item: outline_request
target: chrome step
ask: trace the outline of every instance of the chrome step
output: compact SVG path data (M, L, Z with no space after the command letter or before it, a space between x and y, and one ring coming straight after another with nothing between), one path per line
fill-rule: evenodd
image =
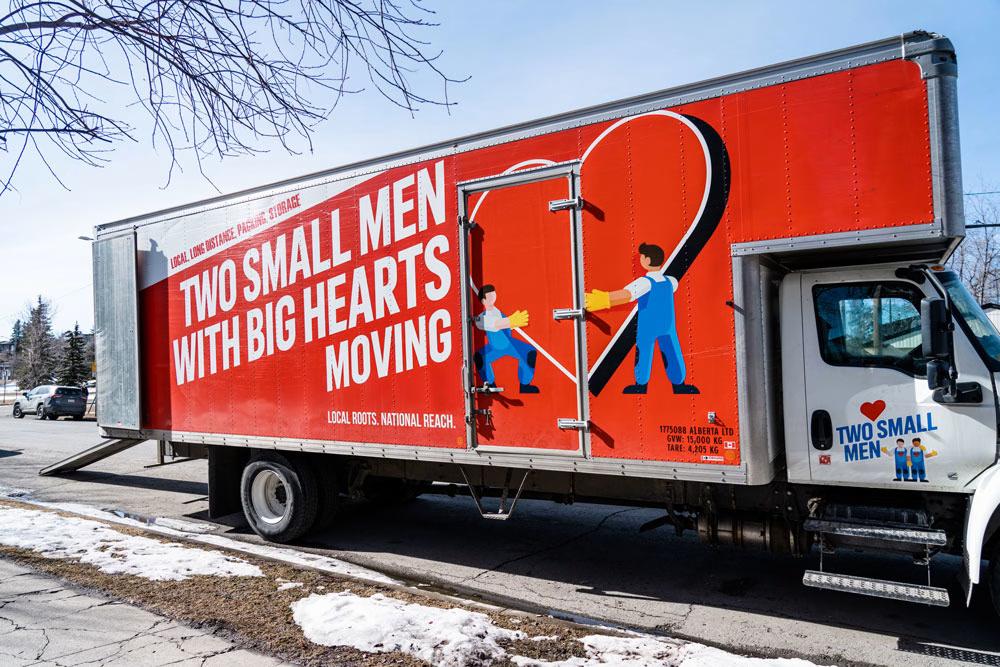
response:
M920 528L899 528L850 522L819 519L809 519L804 522L803 528L808 532L829 534L866 539L942 547L947 543L946 531Z
M950 597L946 589L884 580L807 570L803 577L803 584L811 587L919 603L936 606L950 606Z

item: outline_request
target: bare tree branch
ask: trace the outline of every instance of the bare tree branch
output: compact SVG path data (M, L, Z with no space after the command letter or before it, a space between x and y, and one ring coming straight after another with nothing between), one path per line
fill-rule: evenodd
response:
M976 299L981 303L1000 303L1000 228L974 228L967 230L965 238L949 261L950 266L957 271ZM995 187L981 187L982 192L967 196L965 202L967 220L988 224L1000 224L1000 197L996 197Z
M81 0L12 0L8 12L0 18L0 151L12 158L0 173L0 196L12 187L15 173L29 149L37 153L55 177L49 155L54 152L96 166L107 163L109 150L120 141L137 141L137 129L124 120L129 109L139 107L149 119L149 138L154 147L164 147L170 156L167 183L183 154L192 154L200 169L203 159L260 152L261 139L276 139L288 151L302 138L311 150L310 134L318 123L327 118L343 95L364 89L349 85L352 73L359 68L379 95L412 114L424 105L450 105L447 84L457 82L438 67L439 52L430 52L417 33L436 25L426 19L433 14L414 0ZM440 96L422 93L428 75L440 86ZM114 88L128 88L132 100L124 106ZM99 95L107 90L109 101Z

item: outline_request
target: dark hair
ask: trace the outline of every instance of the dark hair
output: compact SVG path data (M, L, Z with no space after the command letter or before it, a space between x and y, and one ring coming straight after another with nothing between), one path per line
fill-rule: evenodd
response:
M904 443L905 445L905 440L902 438L897 438L896 442L899 443Z
M912 442L917 443L922 443L921 438L917 437L912 439Z
M485 284L479 289L478 293L478 297L481 302L488 293L494 292L496 291L494 285L490 284Z
M639 253L649 259L652 266L661 266L665 259L665 255L664 251L660 246L653 244L641 243L638 248Z

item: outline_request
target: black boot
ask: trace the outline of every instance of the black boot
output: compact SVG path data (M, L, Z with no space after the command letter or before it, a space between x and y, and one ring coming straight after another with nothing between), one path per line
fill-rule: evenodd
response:
M623 394L632 394L643 395L647 393L647 384L634 384L628 386L623 389Z
M696 386L682 383L683 384L672 384L674 394L700 394L699 390Z
M525 394L536 394L540 393L540 389L536 386L529 384L520 384L520 393Z

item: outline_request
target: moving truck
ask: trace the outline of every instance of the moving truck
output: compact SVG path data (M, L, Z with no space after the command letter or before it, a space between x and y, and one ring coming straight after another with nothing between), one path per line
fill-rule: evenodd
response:
M329 517L344 497L404 500L420 493L462 491L487 519L507 519L520 497L652 506L665 512L654 524L695 531L707 542L794 553L821 550L820 568L803 574L806 585L938 605L949 605L949 590L930 578L935 555L960 554L965 601L982 581L1000 598L1000 485L997 384L1000 336L954 272L941 267L964 237L954 49L941 35L915 33L497 129L98 227L94 247L99 425L110 441L46 473L78 467L141 440L157 440L176 456L207 456L212 515L242 510L253 529L267 540L291 541ZM857 549L914 557L914 569L889 582L838 573L836 551Z

